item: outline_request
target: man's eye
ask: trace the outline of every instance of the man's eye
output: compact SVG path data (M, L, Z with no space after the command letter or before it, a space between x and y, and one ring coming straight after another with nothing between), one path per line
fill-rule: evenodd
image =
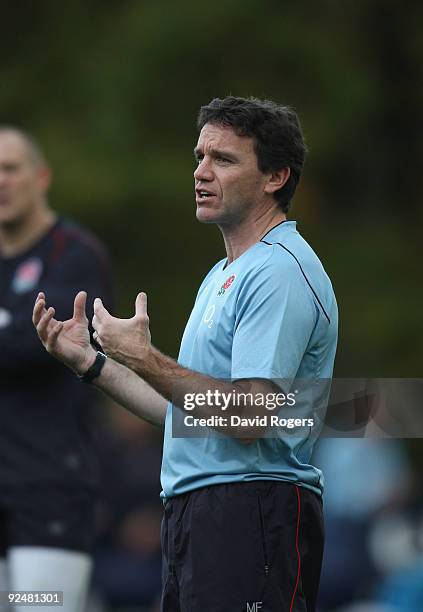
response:
M231 160L227 158L219 156L219 157L215 158L217 159L217 161L225 163L231 163Z
M3 166L3 170L6 172L11 173L15 172L18 170L18 166L14 164L4 164Z

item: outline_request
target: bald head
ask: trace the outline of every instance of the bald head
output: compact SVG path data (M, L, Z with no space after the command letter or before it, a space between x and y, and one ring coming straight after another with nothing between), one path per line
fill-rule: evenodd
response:
M47 208L46 195L50 184L51 173L40 148L30 136L18 128L7 126L0 126L0 226L7 227L26 224L30 226L36 223L36 219L45 217Z
M4 136L8 137L12 140L18 141L23 148L25 153L28 157L28 160L35 166L48 166L47 161L41 148L31 135L19 128L12 126L4 125L0 125L0 137Z

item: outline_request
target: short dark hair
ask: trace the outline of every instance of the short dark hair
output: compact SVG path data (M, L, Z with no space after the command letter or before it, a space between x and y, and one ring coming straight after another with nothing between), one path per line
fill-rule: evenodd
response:
M259 170L264 173L280 170L285 167L289 167L291 171L290 177L284 186L273 194L284 212L288 211L302 171L307 150L304 140L298 116L292 108L280 105L270 100L261 100L253 97L247 98L229 96L223 99L215 98L207 105L201 107L196 125L200 131L206 123L231 127L237 135L252 137Z

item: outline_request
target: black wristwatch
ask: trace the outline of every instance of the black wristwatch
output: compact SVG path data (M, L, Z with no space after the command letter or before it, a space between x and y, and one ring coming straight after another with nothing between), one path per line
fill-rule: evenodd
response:
M98 351L94 362L88 370L84 374L78 375L79 381L86 383L90 383L99 376L107 358L105 354L99 351Z

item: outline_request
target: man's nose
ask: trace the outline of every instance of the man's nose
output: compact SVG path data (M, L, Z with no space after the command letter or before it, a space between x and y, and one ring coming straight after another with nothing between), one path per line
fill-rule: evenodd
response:
M196 181L209 181L213 180L213 173L210 167L210 164L204 157L199 163L197 167L194 172L194 177Z

